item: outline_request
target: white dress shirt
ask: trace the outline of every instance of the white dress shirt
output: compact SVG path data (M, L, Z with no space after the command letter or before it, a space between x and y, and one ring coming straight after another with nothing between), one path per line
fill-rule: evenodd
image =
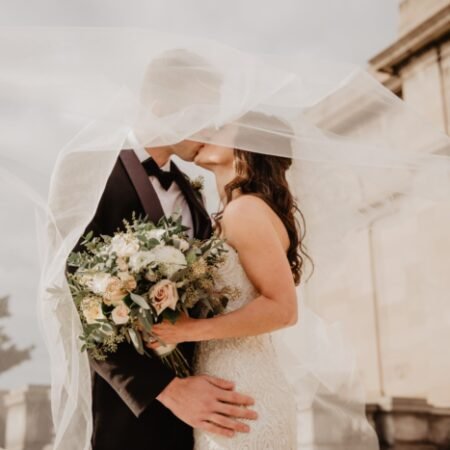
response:
M176 182L172 183L168 190L165 190L161 185L157 177L153 176L149 176L149 179L153 186L159 199L165 215L169 216L175 213L181 214L182 218L182 224L190 228L187 231L188 236L192 238L193 236L193 224L191 212L189 206L183 193ZM150 157L150 156L142 147L137 146L133 149L141 162ZM161 170L166 171L170 171L170 158L165 165L161 167Z

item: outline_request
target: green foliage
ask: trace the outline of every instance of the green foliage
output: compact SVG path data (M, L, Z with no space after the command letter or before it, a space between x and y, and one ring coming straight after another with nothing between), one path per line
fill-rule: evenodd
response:
M5 372L31 358L31 353L35 346L30 346L26 348L19 349L16 345L12 343L10 338L4 330L4 327L0 326L0 373ZM9 297L5 296L0 298L0 319L10 317L9 306Z

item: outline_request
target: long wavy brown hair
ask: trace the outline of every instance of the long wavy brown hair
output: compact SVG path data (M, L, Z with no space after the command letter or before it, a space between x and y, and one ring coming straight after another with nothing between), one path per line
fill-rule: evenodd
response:
M259 197L276 213L283 223L287 231L290 243L287 253L295 284L298 285L302 279L306 259L310 261L312 270L314 265L306 250L303 242L306 230L305 220L290 189L286 175L292 164L292 158L265 154L234 148L234 160L236 175L234 179L225 186L226 201L225 206L232 200L234 191L238 189L241 194L249 194ZM257 123L259 128L269 129L277 132L263 132L256 134L252 133L252 141L254 146L255 136L264 140L264 148L276 148L282 154L292 154L292 129L277 118L260 113L252 112L243 117L246 124ZM246 141L245 131L239 131L234 141L238 144ZM225 208L214 215L216 226L220 230L220 222Z

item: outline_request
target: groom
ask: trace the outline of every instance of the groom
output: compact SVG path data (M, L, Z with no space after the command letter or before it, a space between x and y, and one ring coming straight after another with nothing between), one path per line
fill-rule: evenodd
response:
M246 406L253 405L253 399L234 391L234 382L204 375L199 375L180 379L156 357L151 358L139 355L130 343L124 342L104 362L90 358L92 382L92 407L93 421L92 450L191 450L193 446L193 427L230 437L237 432L249 432L249 427L238 419L256 419L256 413ZM102 234L111 235L119 228L123 229L123 219L131 220L133 212L137 215L147 215L151 221L156 222L164 215L181 212L183 224L189 227L191 236L200 239L208 238L211 233L211 223L200 196L193 188L187 178L169 158L174 154L187 161L193 161L202 144L188 139L173 145L155 148L140 148L122 150L110 175L94 216L86 231L92 231L97 236ZM147 81L142 92L152 105L157 105L159 114L170 113L171 104L164 96L163 89L155 92L155 86L165 86L167 69L181 71L176 83L180 98L188 98L193 89L193 80L204 86L220 85L221 79L214 80L212 72L202 70L189 80L182 74L206 65L199 56L182 50L171 50L152 62L146 74ZM204 104L217 102L215 89L201 90L206 97L194 100ZM186 343L179 346L188 361L192 359L194 343Z
M232 382L203 375L180 379L156 357L151 358L139 355L130 343L123 342L116 353L111 354L104 362L90 358L92 380L93 422L92 450L148 450L189 450L193 448L192 426L230 437L236 432L245 432L249 429L238 418L255 419L255 413L244 406L253 404L252 399L234 391ZM94 217L86 231L92 230L95 235L106 234L111 235L119 228L123 229L122 219L131 220L133 212L142 216L147 214L152 221L181 210L183 223L191 229L191 236L201 239L208 238L211 233L211 223L200 197L186 177L169 158L173 153L186 160L192 161L202 144L192 141L183 141L171 147L147 149L148 154L143 150L122 150L109 178ZM193 352L193 342L179 345L187 359L191 360Z

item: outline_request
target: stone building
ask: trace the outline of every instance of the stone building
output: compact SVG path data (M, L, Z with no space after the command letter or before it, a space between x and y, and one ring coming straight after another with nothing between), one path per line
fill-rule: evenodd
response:
M449 210L441 207L428 210L413 223L407 220L399 223L398 229L383 228L383 223L375 224L368 237L371 251L369 269L374 284L372 308L366 323L373 323L374 335L366 340L360 348L368 393L373 402L367 410L377 428L383 449L434 450L450 449L450 357L448 351L450 328L433 328L433 318L448 312L449 295L437 300L434 295L442 295L443 286L448 287L450 240L449 229L439 228L439 223L450 223ZM400 18L398 39L369 60L369 66L378 79L433 124L448 134L450 125L450 0L399 0ZM433 266L433 273L427 273L427 263L419 258L424 245L433 248L433 260L440 262ZM432 281L425 291L414 288L420 284L415 281L426 276ZM377 266L377 255L390 256L390 267ZM402 254L401 263L396 264L395 253ZM428 327L423 326L424 319L429 321ZM435 236L428 236L431 228ZM405 257L408 262L405 268Z

